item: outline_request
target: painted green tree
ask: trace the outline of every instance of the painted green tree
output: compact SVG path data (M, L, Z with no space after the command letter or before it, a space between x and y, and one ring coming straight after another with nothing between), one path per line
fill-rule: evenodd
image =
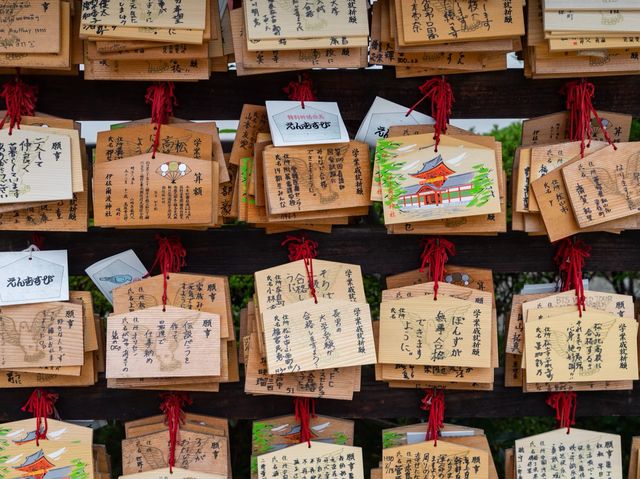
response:
M489 174L492 170L481 164L473 165L475 172L472 182L471 194L473 194L473 198L467 205L467 207L479 207L484 205L489 202L494 195L492 184Z
M400 144L386 139L379 139L377 143L375 157L378 167L378 172L375 180L381 184L385 205L393 209L397 208L398 200L404 193L404 189L401 185L406 178L398 172L403 166L401 162L394 161L396 155L394 152L399 148Z
M86 471L87 464L79 459L75 459L71 461L73 466L70 476L71 479L88 479L89 475Z

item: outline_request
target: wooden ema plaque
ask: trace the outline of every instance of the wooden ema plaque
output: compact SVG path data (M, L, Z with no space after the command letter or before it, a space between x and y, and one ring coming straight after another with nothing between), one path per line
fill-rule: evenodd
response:
M123 3L114 0L103 0L99 5L92 2L82 2L82 24L106 26L159 27L170 28L178 30L183 29L194 29L205 30L205 24L206 0L192 0L184 3L180 0L166 0L162 3L144 2L128 2L125 7Z
M45 53L57 53L61 48L61 0L49 0L45 2L36 2L17 0L9 0L4 2L0 11L0 52L7 54L11 53L22 54Z
M0 311L0 369L26 368L56 366L81 366L84 362L83 327L83 313L81 305L61 302L2 307Z
M176 466L183 469L209 473L219 474L225 477L230 473L228 469L228 437L219 436L189 431L181 429L176 447ZM167 431L163 431L128 439L122 441L123 472L125 475L151 471L168 467L169 447L169 435Z
M490 304L480 304L441 295L436 302L431 294L418 297L382 302L380 312L380 341L379 362L391 364L408 364L442 366L453 366L491 368L491 331L492 309Z
M470 447L461 446L439 439L436 447L433 440L415 444L384 449L382 459L383 479L398 479L406 477L419 478L435 478L449 477L457 479L469 478L488 479L489 475L489 455L486 451Z
M0 479L10 479L16 477L33 477L33 474L39 474L41 478L45 476L66 478L91 477L93 473L92 428L78 426L48 418L48 427L46 439L41 439L36 444L36 420L32 418L15 422L0 424L0 430L2 437L0 444Z
M192 471L176 467L173 468L171 472L168 467L162 468L144 472L119 476L119 479L227 479L228 475L210 473L197 471Z
M154 157L150 153L104 163L97 163L94 168L93 192L94 196L94 221L97 226L153 226L169 224L184 225L207 225L215 222L217 211L213 212L212 183L214 163L209 160L201 160L158 153Z
M353 141L347 144L311 146L277 147L269 146L264 149L263 160L266 199L269 213L275 214L337 209L367 206L371 204L370 200L371 174L368 144Z
M252 427L252 446L251 469L252 476L257 477L257 456L271 452L284 449L300 443L300 422L292 415L254 421ZM312 440L341 445L353 446L354 430L354 421L346 420L332 417L316 415L310 418L310 427Z
M531 479L545 477L578 477L581 473L586 477L599 477L622 478L622 465L620 436L616 435L571 428L570 434L566 429L559 429L515 441L515 479Z
M107 378L130 378L204 376L220 376L220 324L219 315L189 310L170 306L157 306L122 314L111 314L107 320Z
M375 364L376 358L369 304L319 298L317 304L311 299L292 304L284 307L265 311L263 315L267 361L269 374L278 374L370 364Z
M365 479L364 473L361 448L346 445L328 444L323 442L311 441L311 448L305 443L295 445L282 450L272 452L258 456L258 479L270 479L276 477L302 477L306 478L313 477L320 479L329 479L333 477L347 477L353 479Z

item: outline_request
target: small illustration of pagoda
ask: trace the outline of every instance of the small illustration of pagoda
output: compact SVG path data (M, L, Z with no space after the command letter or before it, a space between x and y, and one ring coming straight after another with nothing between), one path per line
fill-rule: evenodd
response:
M72 466L63 467L54 469L55 465L47 459L42 449L39 449L38 451L26 457L22 464L13 468L22 473L20 476L17 476L13 479L69 479L71 476Z
M420 207L428 205L440 205L446 200L448 204L453 201L462 202L464 197L469 195L475 172L470 172L458 174L444 163L441 153L434 158L425 162L420 170L414 173L410 173L410 176L417 179L418 183L404 188L404 193L399 197L404 207Z

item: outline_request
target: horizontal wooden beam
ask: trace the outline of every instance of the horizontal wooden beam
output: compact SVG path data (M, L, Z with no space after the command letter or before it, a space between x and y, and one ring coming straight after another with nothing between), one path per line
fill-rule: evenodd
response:
M554 112L565 109L564 98L559 92L566 80L529 80L524 78L522 70L514 69L503 71L449 76L456 98L453 110L453 118L525 118ZM125 120L149 117L150 109L143 100L149 82L85 81L81 75L77 77L57 76L25 76L26 81L39 87L38 110L49 114L80 120ZM176 92L179 104L175 111L176 116L189 119L238 119L243 103L263 104L266 99L286 99L282 89L297 73L287 72L238 78L233 70L227 73L213 73L211 80L194 83L179 83ZM311 71L319 100L339 101L342 114L353 135L376 95L406 105L413 104L420 96L418 88L425 78L396 79L394 68L371 70ZM637 76L593 78L596 87L595 106L601 109L626 113L640 116L640 96L628 94L637 88ZM425 102L418 109L428 114L430 106Z
M60 417L66 420L79 419L103 419L132 420L158 413L159 400L157 391L147 391L107 389L103 379L98 385L88 388L56 388L60 396L57 406ZM375 382L372 367L365 367L363 371L362 392L354 394L353 401L319 400L317 413L348 418L380 418L421 417L420 400L424 394L422 390L408 389L390 389L385 382ZM519 388L504 388L502 369L496 372L496 383L494 391L479 392L469 391L446 391L446 417L493 417L550 416L552 412L545 402L546 395L542 393L523 393ZM230 419L251 419L290 414L292 410L292 401L290 397L274 396L253 397L245 394L243 383L223 384L219 393L193 393L194 404L187 409L191 412L226 417ZM631 391L609 391L604 392L581 392L577 412L578 416L636 415L640 406L640 395ZM4 389L0 395L0 422L24 418L25 414L20 411L20 406L26 402L31 391L23 389Z
M185 271L207 274L250 274L288 261L286 251L280 244L286 235L267 235L261 230L238 226L231 226L207 231L171 231L92 229L86 234L68 233L44 233L46 249L69 249L70 274L83 274L86 267L101 259L131 248L137 253L145 265L153 264L156 247L155 235L179 235L187 250L187 265ZM331 235L313 233L308 235L319 242L319 258L362 265L363 273L386 275L394 274L419 267L421 237L412 235L388 235L383 227L362 225L349 227L335 227ZM496 236L469 236L451 237L456 246L457 254L451 263L469 266L490 268L497 273L540 272L557 270L552 261L554 250L547 237L533 237L513 232ZM619 235L603 233L580 235L593 249L586 266L587 271L640 271L640 231L630 231ZM0 251L17 251L26 248L31 239L31 233L1 232L0 237Z

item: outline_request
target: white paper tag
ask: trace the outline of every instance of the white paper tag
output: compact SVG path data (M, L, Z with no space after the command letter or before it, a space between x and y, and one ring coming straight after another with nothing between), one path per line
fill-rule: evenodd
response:
M349 141L349 136L341 116L337 102L305 102L303 109L300 101L265 101L273 145L277 147L284 146L311 145L324 144L345 143Z
M144 277L148 272L132 249L123 252L101 260L85 269L87 274L112 305L112 290L118 287L131 283Z
M0 252L0 306L4 306L69 300L69 288L67 250L45 251L32 251L28 250L20 252Z
M66 200L72 199L71 139L67 136L50 133L13 129L11 136L8 129L2 129L0 133L0 203Z
M376 97L362 123L356 135L355 140L368 143L375 151L377 140L381 138L387 138L389 128L392 126L402 125L435 124L433 118L414 110L407 116L409 108L387 100L380 97Z

